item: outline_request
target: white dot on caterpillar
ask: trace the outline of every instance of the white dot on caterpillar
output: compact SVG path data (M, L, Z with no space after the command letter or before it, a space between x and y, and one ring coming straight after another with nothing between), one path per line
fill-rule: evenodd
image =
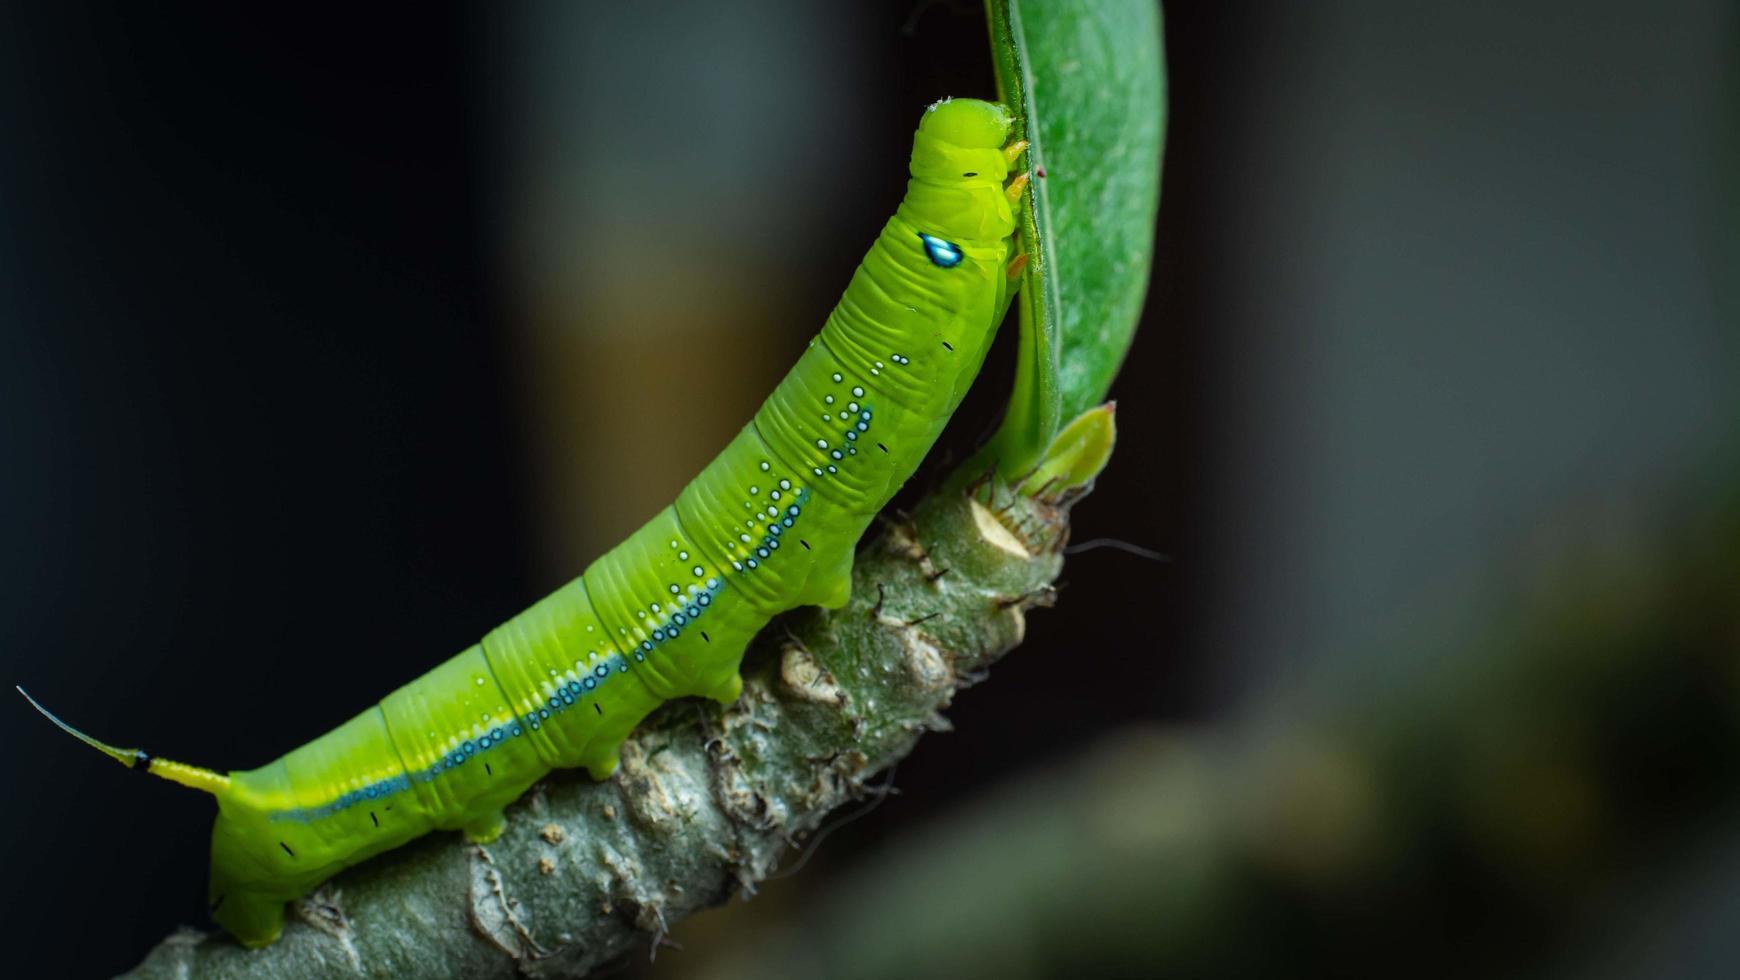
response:
M669 591L674 595L680 594L681 590L679 585L675 584L669 584Z
M782 498L782 491L774 490L770 492L770 499L774 500L778 500Z
M759 486L755 485L749 486L749 492L752 496L759 494L760 490Z
M739 539L742 543L746 543L750 542L751 538L748 534L740 534Z
M670 547L674 548L678 548L678 542L675 538L670 541Z
M865 393L864 389L861 387L853 387L852 392L854 397L862 398Z
M816 442L818 448L824 449L824 450L828 448L828 442L824 439L817 439Z
M770 470L770 463L766 461L762 461L759 465L760 471L766 472Z
M778 484L782 490L791 490L791 484L788 479L781 479Z
M834 404L835 398L833 395L829 394L824 397L824 404Z
M693 574L698 578L704 576L704 568L701 566L694 566L692 570Z
M859 411L859 405L856 401L848 404L847 408L850 413L855 413Z
M687 561L690 557L688 551L679 551L679 560L683 561Z
M839 373L834 373L830 376L834 382L838 383L843 381L843 376Z
M877 360L874 364L874 367L879 369L885 367L885 363Z
M661 606L657 603L652 603L650 608L653 613L658 613L662 611Z

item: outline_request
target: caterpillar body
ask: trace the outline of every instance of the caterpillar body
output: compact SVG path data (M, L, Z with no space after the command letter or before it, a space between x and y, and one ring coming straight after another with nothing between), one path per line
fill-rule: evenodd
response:
M848 597L854 545L878 511L919 465L975 377L1015 289L1025 257L1016 255L1013 208L1027 177L1004 183L1026 144L1008 141L1013 122L1006 108L979 100L944 100L928 108L915 134L906 196L863 260L837 306L792 369L738 435L663 511L565 586L336 729L262 767L224 774L101 743L40 710L69 733L124 763L214 795L219 808L212 836L209 899L213 919L246 945L271 944L283 929L284 905L345 868L434 830L459 829L478 842L494 839L505 828L504 808L552 768L585 768L597 780L611 775L623 740L648 713L668 699L698 694L728 704L741 693L740 662L748 641L773 615L801 605L840 606Z

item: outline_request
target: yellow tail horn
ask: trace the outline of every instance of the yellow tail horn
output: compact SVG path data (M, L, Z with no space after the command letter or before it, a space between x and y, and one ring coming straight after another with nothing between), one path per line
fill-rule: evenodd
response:
M17 690L37 711L62 730L131 769L143 765L147 772L187 787L218 795L228 790L231 781L228 776L211 770L150 756L145 750L119 748L100 741L66 723L36 701L19 685Z

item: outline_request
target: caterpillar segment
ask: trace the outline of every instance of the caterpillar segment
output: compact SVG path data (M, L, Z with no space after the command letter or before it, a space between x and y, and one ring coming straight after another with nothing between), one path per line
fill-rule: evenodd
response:
M282 931L285 904L349 866L434 830L457 830L482 843L503 833L505 807L553 768L583 768L599 780L615 771L621 743L646 715L668 699L698 695L729 704L741 693L740 662L749 640L775 614L802 605L841 606L848 598L854 546L875 515L918 466L977 375L1026 257L1015 254L1013 207L1026 177L1004 184L1026 144L1007 142L1012 120L1004 107L974 100L945 100L927 109L915 136L907 194L862 261L836 308L788 374L726 448L662 511L572 581L336 729L258 769L223 774L106 745L39 710L75 737L127 765L212 794L219 805L212 838L210 898L213 918L245 945L270 944Z

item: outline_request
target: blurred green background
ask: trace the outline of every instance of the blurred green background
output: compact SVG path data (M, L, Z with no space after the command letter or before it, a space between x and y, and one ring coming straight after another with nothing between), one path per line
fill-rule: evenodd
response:
M677 929L678 950L623 963L627 975L1329 975L1731 976L1739 959L1740 471L1735 450L1740 13L1725 3L1332 3L1170 3L1166 12L1171 117L1151 302L1116 395L1123 441L1099 491L1077 510L1077 540L1111 536L1165 551L1165 564L1099 549L1072 558L1059 609L1031 617L1028 642L950 712L958 731L924 741L877 810L838 828L800 873ZM973 4L427 4L405 12L74 4L0 6L0 656L6 675L96 734L218 767L252 767L327 729L564 581L665 503L746 418L814 331L901 191L911 128L928 101L993 91L981 11ZM208 801L127 775L49 731L20 705L4 713L8 914L24 975L123 970L177 923L202 924ZM914 493L990 429L1014 358L1005 343Z

